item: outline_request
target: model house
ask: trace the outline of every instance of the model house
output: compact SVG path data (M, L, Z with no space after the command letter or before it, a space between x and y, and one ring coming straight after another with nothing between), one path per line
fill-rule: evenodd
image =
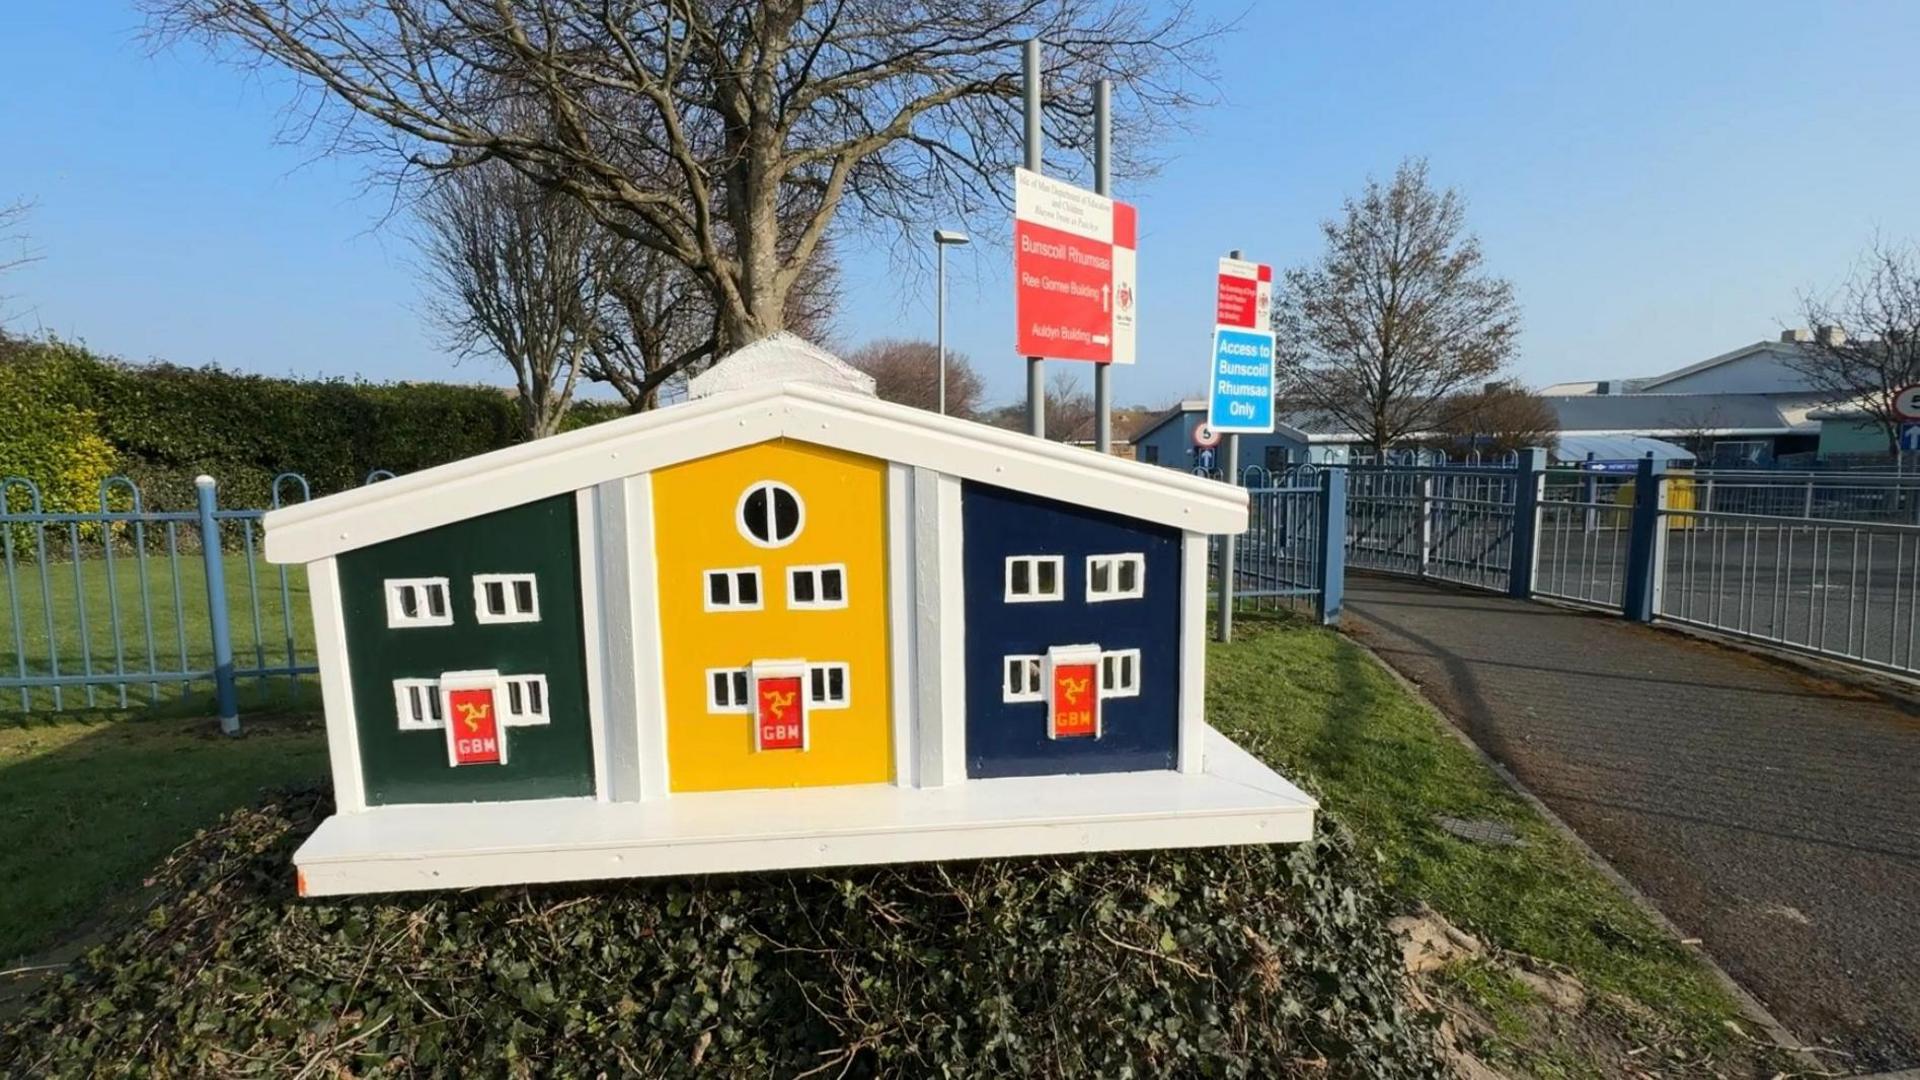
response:
M295 856L304 892L324 893L1084 850L1301 840L1310 833L1314 802L1204 724L1206 537L1244 528L1247 496L1238 488L875 400L866 377L806 343L782 334L737 352L694 381L690 401L273 512L266 520L268 558L308 568L338 810Z

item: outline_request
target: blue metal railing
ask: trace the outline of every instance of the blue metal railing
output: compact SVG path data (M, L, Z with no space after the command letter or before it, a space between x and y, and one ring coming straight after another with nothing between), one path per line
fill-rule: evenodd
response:
M1336 623L1342 605L1344 549L1339 539L1345 520L1345 478L1341 469L1303 464L1271 470L1258 466L1243 468L1235 479L1249 496L1249 528L1237 537L1232 560L1233 592L1236 607L1251 610L1306 607L1324 623ZM1209 574L1217 583L1222 575L1223 538L1215 536L1209 543ZM1195 470L1196 474L1221 479L1217 471Z
M301 680L317 671L306 619L303 572L283 565L261 574L260 522L267 509L220 509L214 479L199 477L193 509L153 510L131 478L114 475L100 484L96 510L48 511L39 486L20 476L0 479L0 620L0 683L0 717L76 709L155 707L209 689L224 731L237 734L243 689L253 702L297 691ZM312 492L305 478L288 472L272 479L271 508L307 500ZM377 470L368 483L392 475Z

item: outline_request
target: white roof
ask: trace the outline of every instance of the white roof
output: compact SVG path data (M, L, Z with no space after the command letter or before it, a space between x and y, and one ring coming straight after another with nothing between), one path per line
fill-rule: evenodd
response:
M270 512L264 517L266 558L275 563L303 563L684 461L780 438L812 443L1196 532L1237 533L1247 526L1247 494L1238 487L803 381L761 383L514 446Z
M730 391L743 390L772 383L810 382L851 393L874 396L876 383L874 379L826 351L789 332L781 331L731 353L688 383L688 398L696 399Z

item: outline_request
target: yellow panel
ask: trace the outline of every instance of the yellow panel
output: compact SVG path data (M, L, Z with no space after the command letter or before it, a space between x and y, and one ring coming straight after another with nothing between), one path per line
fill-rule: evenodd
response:
M672 466L653 473L670 787L687 791L886 782L892 773L890 672L887 660L886 465L874 459L780 439ZM794 660L848 665L848 707L811 710L807 749L756 751L752 716L710 712L707 673L711 668L744 668L757 661ZM752 543L737 524L737 506L749 486L771 479L796 491L804 508L804 524L788 544L769 548ZM828 610L791 610L788 567L844 564L846 607ZM758 567L761 611L706 611L705 570Z

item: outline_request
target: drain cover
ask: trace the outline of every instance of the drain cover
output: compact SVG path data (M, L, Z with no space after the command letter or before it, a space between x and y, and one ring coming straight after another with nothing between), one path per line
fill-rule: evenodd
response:
M1508 825L1500 821L1487 819L1465 819L1442 816L1435 820L1447 832L1470 842L1500 846L1516 846L1523 842L1520 836Z

